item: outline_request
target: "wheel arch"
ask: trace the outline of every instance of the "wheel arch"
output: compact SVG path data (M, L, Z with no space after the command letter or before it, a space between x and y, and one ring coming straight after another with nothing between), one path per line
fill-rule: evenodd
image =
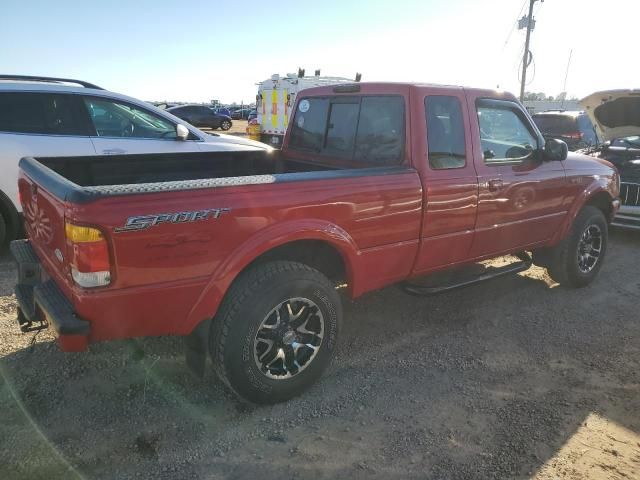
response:
M318 221L307 221L302 223L281 224L249 239L238 247L216 271L207 285L189 314L185 327L185 333L189 333L202 321L215 315L219 306L228 290L243 272L252 267L269 261L282 260L296 261L311 266L336 282L345 281L349 292L354 291L354 285L357 281L355 264L358 256L358 249L352 238L342 229L326 222Z
M586 190L575 200L567 214L566 218L553 241L552 244L556 244L568 235L575 220L581 210L586 206L593 206L601 210L609 224L613 219L614 212L613 207L613 202L614 198L606 188L599 184L595 184Z
M582 207L587 206L593 206L601 210L605 216L608 224L613 220L613 200L612 196L606 190L601 190L589 197Z

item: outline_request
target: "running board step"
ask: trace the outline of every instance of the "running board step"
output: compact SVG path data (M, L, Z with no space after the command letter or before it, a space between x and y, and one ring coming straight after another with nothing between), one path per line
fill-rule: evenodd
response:
M477 276L469 278L456 282L441 285L431 286L426 286L405 282L401 285L405 293L416 296L429 296L449 291L454 289L472 285L506 275L518 273L529 269L532 265L532 259L530 255L524 252L515 255L521 260L502 267L492 268L488 271Z

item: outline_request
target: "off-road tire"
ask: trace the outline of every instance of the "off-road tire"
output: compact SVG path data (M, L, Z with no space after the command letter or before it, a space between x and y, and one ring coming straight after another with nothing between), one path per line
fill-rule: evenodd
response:
M287 400L300 394L318 379L331 361L342 319L342 307L339 295L329 279L318 271L304 264L288 261L275 261L258 265L241 274L228 291L214 320L209 340L209 347L215 370L225 385L241 399L262 404L270 404ZM324 334L318 350L305 368L289 378L271 379L261 371L254 356L256 334L266 315L282 302L292 298L305 298L315 303L322 314L324 323Z
M608 241L608 225L602 210L592 206L586 206L580 212L573 223L570 233L563 241L549 251L547 269L549 276L555 281L562 285L578 288L586 286L593 281L602 266L606 252ZM602 244L599 257L592 269L587 273L580 270L578 263L578 252L581 236L593 224L600 229L602 236Z

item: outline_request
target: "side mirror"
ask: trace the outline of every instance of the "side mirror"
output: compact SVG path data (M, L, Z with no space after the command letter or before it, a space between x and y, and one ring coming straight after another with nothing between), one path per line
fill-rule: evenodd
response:
M568 148L567 144L563 141L556 139L551 138L546 140L544 147L544 152L545 156L548 160L557 161L562 161L566 159L568 155Z
M189 131L185 126L181 124L177 124L176 127L176 139L179 140L183 141L187 140L188 137L190 132Z

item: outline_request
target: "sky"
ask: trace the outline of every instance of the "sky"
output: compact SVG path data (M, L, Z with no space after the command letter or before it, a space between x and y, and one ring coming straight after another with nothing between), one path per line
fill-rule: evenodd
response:
M411 81L506 89L517 94L525 34L516 27L517 19L525 14L525 0L316 0L312 1L156 0L0 0L0 73L71 77L85 80L111 90L145 100L203 102L216 99L226 103L255 100L256 84L276 73L283 75L304 67L308 75L319 68L323 75L353 78L360 71L363 81ZM534 62L528 73L527 90L555 95L563 91L568 59L572 50L566 87L569 96L581 97L602 89L640 87L640 65L637 61L637 26L640 4L637 0L548 0L535 3L534 14L537 23L530 42Z

